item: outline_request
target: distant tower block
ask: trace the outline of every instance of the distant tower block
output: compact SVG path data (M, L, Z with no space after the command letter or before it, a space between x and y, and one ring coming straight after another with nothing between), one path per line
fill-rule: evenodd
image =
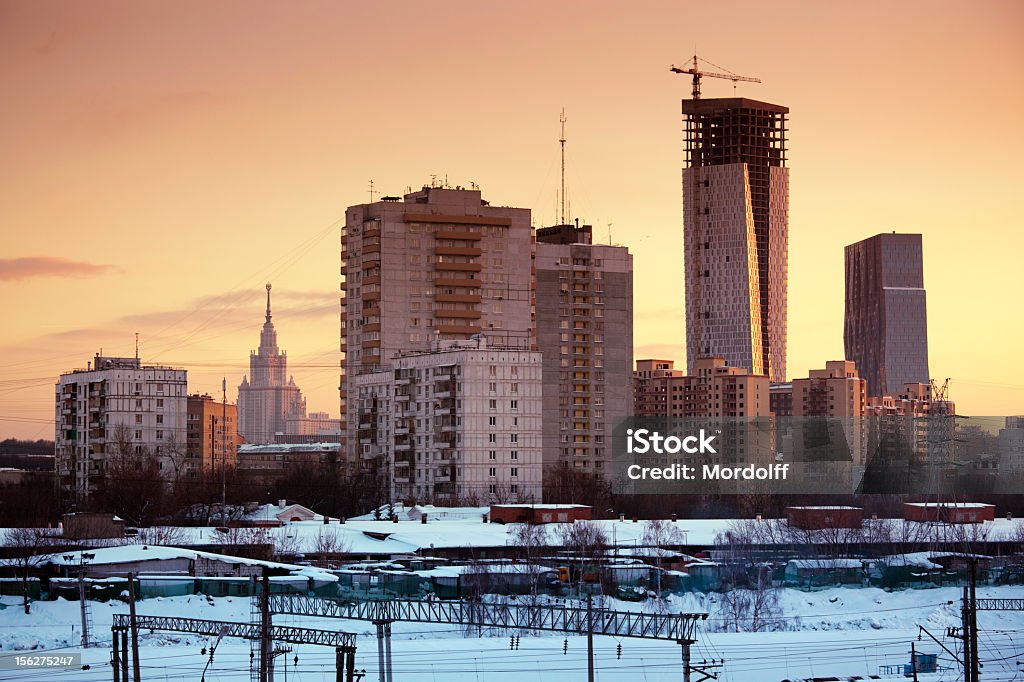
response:
M845 309L844 342L846 358L855 362L862 377L866 379L868 396L897 395L907 383L929 383L926 306L926 295L923 286L923 260L922 235L886 232L845 247Z

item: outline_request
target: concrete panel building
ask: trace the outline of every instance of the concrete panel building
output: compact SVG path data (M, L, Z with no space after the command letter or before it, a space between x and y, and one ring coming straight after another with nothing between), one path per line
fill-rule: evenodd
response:
M632 380L633 354L633 278L632 257L625 247L592 243L592 226L558 225L537 230L535 259L537 347L543 353L544 407L544 465L564 463L587 473L606 475L611 456L612 431L616 420L633 415Z
M891 234L878 235L845 247L845 307L844 342L846 358L855 361L862 377L867 380L868 396L896 395L906 383L929 383L926 305L923 274L922 236L918 234Z
M683 171L685 288L687 369L692 376L699 357L721 356L733 367L743 368L752 374L767 375L774 383L786 380L788 260L788 170L785 165L787 107L741 98L683 100L687 164Z
M390 482L390 499L424 502L528 502L541 500L542 466L541 444L542 396L541 353L529 350L491 346L483 333L470 341L439 341L434 349L392 357L390 369L353 375L350 407L357 413L353 440L360 460Z
M356 377L365 373L394 370L393 361L399 354L412 350L429 350L435 341L464 340L484 332L493 344L529 350L535 346L532 292L532 233L529 209L490 206L477 189L426 187L401 197L383 197L380 201L348 207L341 235L341 344L342 357L340 397L343 448L353 459L357 450L352 440L360 413L350 402Z
M685 370L675 369L673 360L650 359L636 360L636 368L633 374L634 404L634 417L681 416L685 413L683 392L687 385L685 381L686 374Z
M634 392L637 416L706 417L767 417L771 415L770 402L770 384L767 376L751 374L744 369L729 366L723 357L703 357L696 360L694 374L688 375L673 367L673 361L657 360L639 360L634 375Z
M157 457L161 473L170 481L180 472L186 453L187 381L186 370L167 366L143 365L138 358L109 357L97 354L85 369L78 369L61 375L55 390L55 447L57 474L64 490L82 497L90 496L113 463L128 464L149 454Z

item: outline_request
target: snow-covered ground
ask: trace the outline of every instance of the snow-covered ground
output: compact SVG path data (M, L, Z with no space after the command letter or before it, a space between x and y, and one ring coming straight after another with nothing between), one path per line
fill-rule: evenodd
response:
M952 665L951 658L926 636L918 642L918 625L922 625L954 652L957 641L943 637L947 626L959 625L959 589L949 588L887 592L876 589L837 588L813 592L782 590L780 600L785 631L768 633L723 633L718 619L721 595L689 595L671 600L672 611L707 611L712 615L693 650L693 660L726 659L720 680L728 682L772 682L809 677L878 674L880 666L908 662L911 640L921 652L939 654L941 665ZM397 622L393 627L394 679L467 682L528 682L532 680L584 681L586 677L586 638L547 633L522 633L518 650L511 650L509 634L485 631L483 637L467 636L463 627ZM16 598L5 597L0 612L0 658L23 652L81 652L90 670L44 671L0 670L0 682L23 680L80 680L84 682L112 680L109 643L112 614L128 612L123 603L90 603L94 638L101 646L81 651L78 602L36 602L26 616ZM673 642L595 637L596 679L606 682L680 680L680 647ZM211 639L183 634L142 632L140 644L143 680L198 680L208 659L200 651ZM1019 661L1024 662L1024 612L982 612L980 646L986 681L1024 679ZM138 613L240 621L249 621L250 599L191 597L146 599L138 603ZM366 669L366 682L378 679L375 628L368 622L275 616L275 624L346 630L358 635L357 669ZM323 647L300 646L277 661L277 680L283 680L286 659L289 679L299 682L334 681L334 651ZM205 675L208 681L248 680L249 644L225 639ZM978 596L1020 597L1020 588L982 588ZM940 675L920 675L921 682L963 679L955 668ZM607 600L608 607L638 609L646 605ZM618 659L616 648L621 642L623 655Z

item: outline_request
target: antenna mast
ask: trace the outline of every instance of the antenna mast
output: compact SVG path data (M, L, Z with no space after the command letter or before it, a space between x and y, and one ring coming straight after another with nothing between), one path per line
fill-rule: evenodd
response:
M565 145L566 141L565 134L565 124L567 120L565 116L563 107L560 117L561 131L561 135L559 140L561 148L561 207L560 224L566 224L566 203L565 180Z

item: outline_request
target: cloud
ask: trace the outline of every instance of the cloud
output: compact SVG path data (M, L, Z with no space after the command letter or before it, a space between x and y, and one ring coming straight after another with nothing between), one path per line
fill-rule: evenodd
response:
M115 266L76 261L58 257L24 257L0 259L0 281L17 281L37 277L72 277L77 278L97 276L111 272L121 272L122 270Z

